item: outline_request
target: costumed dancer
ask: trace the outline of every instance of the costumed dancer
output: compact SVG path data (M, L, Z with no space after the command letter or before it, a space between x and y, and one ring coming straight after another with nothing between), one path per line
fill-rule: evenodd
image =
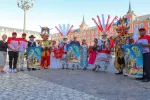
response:
M133 41L132 38L133 33L128 33L128 32L130 28L129 24L128 23L129 19L128 21L128 18L123 18L125 17L121 18L117 21L117 25L116 30L118 32L118 36L113 37L115 44L115 48L114 46L115 50L115 58L114 65L115 67L118 71L119 72L115 74L123 74L123 70L125 67L125 63L123 51L122 46L125 45L132 44Z
M146 29L144 28L140 28L139 30L140 36L137 41L135 37L138 37L139 35L137 31L137 34L133 34L136 35L132 38L134 38L134 41L136 41L136 44L141 44L143 48L143 80L141 81L145 82L149 82L150 80L150 66L149 68L150 64L150 36L146 35Z
M100 39L99 40L98 46L98 50L95 62L95 68L92 70L95 71L96 69L96 72L99 68L104 67L104 71L107 71L108 66L109 68L110 61L112 57L111 56L111 50L113 46L114 45L110 45L113 44L109 42L111 42L107 35L108 35L108 33L113 23L117 18L117 15L109 25L109 22L110 16L108 15L107 23L105 25L105 21L103 13L102 16L102 24L101 26L101 21L99 16L97 16L99 23L98 25L96 21L93 17L93 19L98 28L99 31L100 29L102 38Z
M68 67L68 63L67 50L68 41L68 37L67 37L71 31L73 27L73 24L71 27L70 24L69 25L68 23L66 28L64 23L63 25L59 25L59 29L56 25L55 27L58 31L62 37L63 39L63 40L59 45L60 52L62 49L63 53L62 58L60 58L60 62L62 63L62 69L67 68L65 69L70 69Z
M86 70L88 66L88 45L86 44L86 40L84 39L83 38L82 43L80 50L80 55L81 53L80 58L80 66L83 67L83 70Z
M53 41L52 44L52 48L50 58L50 68L56 69L54 68L59 68L60 64L59 66L59 60L54 53L58 48L56 46L56 41Z
M51 29L50 29L47 27L41 27L41 36L43 40L41 41L40 45L42 48L42 52L41 63L41 67L45 69L49 69L48 68L50 65L50 52L51 54L50 49L50 43L48 39L49 38L49 34Z

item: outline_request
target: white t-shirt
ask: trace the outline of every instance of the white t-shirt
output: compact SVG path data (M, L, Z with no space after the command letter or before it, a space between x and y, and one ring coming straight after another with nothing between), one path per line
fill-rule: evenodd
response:
M148 44L148 40L146 39L140 39L136 41L136 44ZM150 51L149 47L143 47L143 53L147 53L150 52Z

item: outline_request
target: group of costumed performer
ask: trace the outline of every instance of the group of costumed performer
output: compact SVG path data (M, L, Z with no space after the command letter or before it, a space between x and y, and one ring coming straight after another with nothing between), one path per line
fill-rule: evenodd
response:
M109 36L108 38L108 33L112 25L117 18L117 16L115 17L111 23L109 23L110 18L109 14L108 17L106 25L105 23L105 19L103 13L102 16L102 25L101 22L100 18L101 17L97 16L98 20L99 23L98 24L94 18L93 19L98 29L101 33L101 37L102 38L98 39L97 47L95 51L96 51L96 58L94 63L95 67L93 70L93 71L97 71L99 68L104 67L104 71L107 71L108 66L109 67L112 56L111 58L111 51L113 47L113 43L114 45L112 38L111 40Z
M122 17L124 18L120 18L117 22L117 25L116 30L118 34L117 36L113 37L115 44L115 48L114 46L115 52L115 57L114 66L118 71L119 72L115 74L123 74L123 70L124 70L126 66L125 65L125 61L124 57L123 50L122 46L124 45L128 45L133 43L133 37L132 39L133 33L130 33L128 32L130 28L129 23L129 22L128 18Z
M48 69L50 65L50 56L51 50L50 43L49 39L48 41L50 30L52 30L47 27L41 27L41 38L44 40L40 41L40 45L42 48L41 64L41 67L45 69Z
M67 48L68 43L69 45L68 41L68 37L67 37L71 31L73 27L73 25L67 24L67 28L65 24L62 25L59 25L59 27L55 26L55 27L58 31L62 37L62 39L59 44L58 48L59 48L61 52L62 50L62 58L61 56L60 61L62 65L62 69L68 69L68 63Z

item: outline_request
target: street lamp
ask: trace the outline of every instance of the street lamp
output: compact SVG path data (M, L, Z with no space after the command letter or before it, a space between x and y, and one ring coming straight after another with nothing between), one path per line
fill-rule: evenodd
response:
M26 28L26 11L30 9L28 8L32 8L34 3L34 0L30 0L30 3L29 0L17 0L17 3L18 7L24 10L24 25L23 32L25 32Z

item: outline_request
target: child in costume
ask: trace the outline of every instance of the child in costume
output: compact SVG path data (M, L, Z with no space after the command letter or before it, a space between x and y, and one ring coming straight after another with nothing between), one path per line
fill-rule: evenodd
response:
M60 58L60 62L62 63L62 69L67 68L65 69L70 69L68 67L68 63L67 50L68 41L68 37L67 37L71 31L73 27L73 24L70 28L70 24L66 25L68 26L66 28L64 23L63 25L59 25L59 29L56 25L55 27L58 31L62 37L63 39L63 41L59 43L59 46L58 46L60 50L61 52L62 50L63 55L62 53L62 58Z
M110 17L108 14L107 24L105 24L105 21L103 13L102 16L102 24L101 26L101 21L98 15L99 25L97 23L93 17L93 19L98 28L101 32L101 34L102 38L100 39L99 40L98 46L98 50L95 62L95 66L94 71L97 71L99 68L104 67L104 71L107 71L107 69L109 66L111 58L111 50L113 46L113 44L112 46L110 42L110 38L108 38L107 34L108 34L107 32L109 31L113 23L117 17L115 17L113 21L109 24L108 22L109 22Z
M51 54L50 49L50 43L48 39L49 37L49 31L52 30L47 27L41 27L41 36L43 40L40 42L40 46L42 47L42 52L41 63L41 67L45 69L49 69L48 68L50 65L50 52Z

